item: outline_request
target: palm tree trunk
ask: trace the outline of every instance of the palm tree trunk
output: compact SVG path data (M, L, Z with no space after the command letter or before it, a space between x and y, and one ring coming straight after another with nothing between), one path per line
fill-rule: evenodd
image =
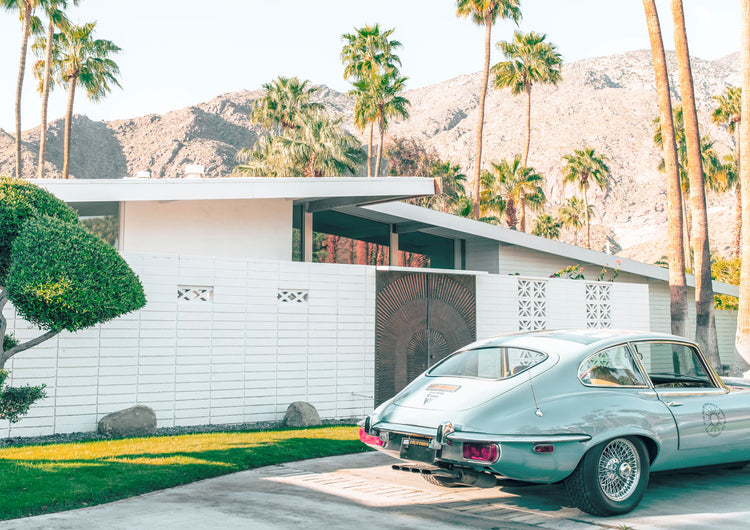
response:
M732 256L738 259L740 252L741 237L742 227L742 197L741 174L741 144L740 146L741 135L738 127L737 132L736 146L737 168L738 179L735 188L736 205L735 206L735 225Z
M55 27L51 19L48 25L47 38L45 52L45 64L42 97L39 152L37 176L40 179L44 178L44 164L46 153L47 119L48 105L50 86L52 51L52 47Z
M687 303L687 287L685 275L685 258L682 244L683 222L681 207L681 194L675 142L675 138L666 62L655 0L643 0L652 52L663 145L667 183L667 200L670 304L671 330L673 334L686 337L688 312Z
M739 290L739 302L735 348L732 373L738 375L750 369L750 228L750 193L744 193L742 199L742 221L741 270ZM750 189L750 117L750 97L743 97L741 104L741 114L739 142L739 157L740 183L745 190ZM742 90L744 94L750 94L750 0L742 0L741 6L742 16L742 36L741 40Z
M685 267L686 270L693 270L693 258L691 234L690 225L691 227L692 219L691 212L688 198L683 193L681 201L683 220L683 243Z
M368 153L368 157L367 162L368 160L367 176L372 178L372 161L373 157L372 153L373 149L373 139L374 121L371 120L369 130Z
M23 32L16 87L15 108L16 142L16 178L22 178L22 156L21 131L22 127L21 122L21 104L27 52L32 10L28 0L18 5L23 5L24 13Z
M590 239L590 217L588 205L587 194L585 188L583 192L584 209L584 213L586 228L586 246L589 250L591 248Z
M480 179L482 162L483 126L485 110L485 102L489 79L490 56L491 50L491 36L492 22L491 15L489 12L485 18L485 57L482 84L480 90L478 114L478 122L475 142L476 140L474 183L473 211L475 219L480 220Z
M376 159L375 171L374 176L376 177L380 176L381 164L383 148L384 134L384 118L381 113L378 119L379 131L379 142L377 154Z
M531 122L531 85L525 87L526 97L527 95L525 114L526 122L525 139L523 151L523 165L527 167L527 163L530 146Z
M77 77L68 78L68 95L65 119L64 150L64 156L62 176L63 179L69 179L70 152L72 125L73 109L75 94L75 90L77 82Z
M710 251L704 179L700 146L700 140L694 94L694 89L684 17L682 0L672 0L671 4L673 19L675 45L680 83L680 89L683 111L690 183L693 221L692 225L694 250L696 314L696 340L706 354L709 361L716 369L721 370L721 360L719 355L714 312L714 299L710 266Z
M519 199L519 204L518 208L519 212L518 221L519 230L524 233L526 230L525 200L524 193L521 193Z

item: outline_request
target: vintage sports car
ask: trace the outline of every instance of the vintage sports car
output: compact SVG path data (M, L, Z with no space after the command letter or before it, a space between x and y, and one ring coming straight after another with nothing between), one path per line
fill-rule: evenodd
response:
M472 343L427 370L393 398L379 406L361 424L360 438L364 443L406 461L393 468L421 474L428 481L446 487L463 484L485 487L496 486L498 478L538 483L564 482L572 503L584 511L604 517L629 512L640 502L652 471L750 461L750 384L744 380L719 379L695 343L672 335L601 330L578 331L543 331L510 334Z

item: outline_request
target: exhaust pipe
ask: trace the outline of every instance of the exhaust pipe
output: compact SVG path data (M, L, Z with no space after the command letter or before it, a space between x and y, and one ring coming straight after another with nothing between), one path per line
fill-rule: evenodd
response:
M394 464L391 469L407 472L416 473L424 475L430 475L454 481L458 483L481 488L491 488L497 486L497 480L495 476L489 473L483 472L478 472L468 468L454 468L450 469L426 466L413 466L401 464Z

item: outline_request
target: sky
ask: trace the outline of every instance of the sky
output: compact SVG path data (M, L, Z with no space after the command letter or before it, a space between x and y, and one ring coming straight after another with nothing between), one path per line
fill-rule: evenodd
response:
M339 56L342 45L341 35L362 26L377 23L386 28L396 28L393 37L401 42L402 74L408 77L407 88L418 88L482 69L484 30L467 19L455 16L455 0L210 0L80 0L80 5L68 11L73 23L97 22L95 37L110 40L123 49L115 59L120 68L121 89L117 88L99 104L87 101L82 91L77 92L75 112L97 120L112 120L166 112L206 101L224 93L246 89L255 90L278 76L295 76L342 91L349 90ZM650 47L641 0L521 0L523 19L518 28L547 34L567 62ZM711 61L740 50L740 0L683 0L691 55ZM15 131L15 87L20 49L20 24L16 13L0 12L0 130ZM22 107L22 130L38 126L40 102L31 68L36 58L29 52ZM493 28L493 64L503 58L494 43L512 38L515 24L500 20ZM665 46L673 50L669 0L657 0ZM50 98L49 120L63 117L66 97L62 88L57 87Z

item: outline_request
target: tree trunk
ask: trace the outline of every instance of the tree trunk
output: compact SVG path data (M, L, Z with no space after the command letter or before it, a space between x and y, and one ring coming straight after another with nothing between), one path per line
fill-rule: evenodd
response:
M721 360L719 355L714 312L714 301L710 265L710 251L704 178L700 148L700 138L694 94L694 89L684 17L682 0L672 0L671 4L673 19L674 35L685 129L685 136L688 158L688 173L690 181L690 191L693 220L692 225L692 234L694 254L696 314L696 340L706 354L710 363L717 369L721 371Z
M525 87L524 91L525 91L527 97L526 102L525 116L526 122L525 138L523 152L523 156L522 161L524 166L527 166L527 162L529 153L530 145L531 123L531 85Z
M738 179L735 188L735 198L736 202L735 207L735 226L734 233L732 254L734 258L738 258L740 254L741 237L742 227L742 197L741 174L741 165L740 161L741 155L741 148L740 144L741 136L738 125L737 131L736 146L737 169Z
M474 183L473 211L475 219L480 220L480 210L479 212L481 182L480 181L482 161L483 127L485 108L485 102L489 79L490 56L491 50L491 37L492 21L491 14L488 13L485 18L485 57L482 84L480 90L478 113L478 122L475 142L476 140Z
M689 192L685 192L681 197L681 204L683 216L683 243L685 266L685 270L693 270L693 258L691 232L690 228L692 221L689 199Z
M682 243L683 221L681 207L681 199L680 180L677 159L671 101L669 93L669 83L658 14L654 0L643 0L652 52L665 162L665 174L667 181L667 196L669 273L671 330L673 334L686 337L688 333L687 326L688 311L687 302L687 287L685 275L685 259Z
M383 150L384 132L384 118L381 113L378 119L379 131L379 142L377 154L376 159L376 163L374 176L379 178L380 174L382 155Z
M356 245L356 264L364 265L368 264L368 246L367 242L361 240L357 240Z
M519 211L518 220L518 224L520 232L526 232L526 226L525 203L525 195L522 193L520 193L518 211Z
M745 192L742 197L742 221L741 270L739 290L739 302L735 348L735 353L733 365L733 375L738 375L750 369L750 228L750 193ZM741 186L746 190L750 190L750 97L743 97L741 104L741 114L739 142L739 165ZM742 78L742 94L750 94L750 0L742 0L741 6L742 24L741 52Z
M44 164L46 153L47 118L51 71L52 52L52 48L55 26L51 19L48 25L46 48L45 49L45 65L43 82L42 99L40 127L40 137L37 176L40 179L44 178Z
M368 160L367 176L372 178L372 163L373 155L372 157L373 143L374 121L371 121L369 131L368 151L368 155L367 162Z
M21 106L23 85L25 73L25 69L32 10L28 1L19 2L19 7L23 4L24 13L23 32L16 87L15 108L16 142L16 178L22 178L22 156L21 131L22 127L21 120Z
M69 179L70 150L72 126L73 110L75 95L75 90L77 82L77 77L73 77L68 80L68 95L65 122L64 145L64 156L62 176L63 179Z
M591 249L590 238L590 219L586 189L583 190L584 211L584 215L586 227L586 248Z

